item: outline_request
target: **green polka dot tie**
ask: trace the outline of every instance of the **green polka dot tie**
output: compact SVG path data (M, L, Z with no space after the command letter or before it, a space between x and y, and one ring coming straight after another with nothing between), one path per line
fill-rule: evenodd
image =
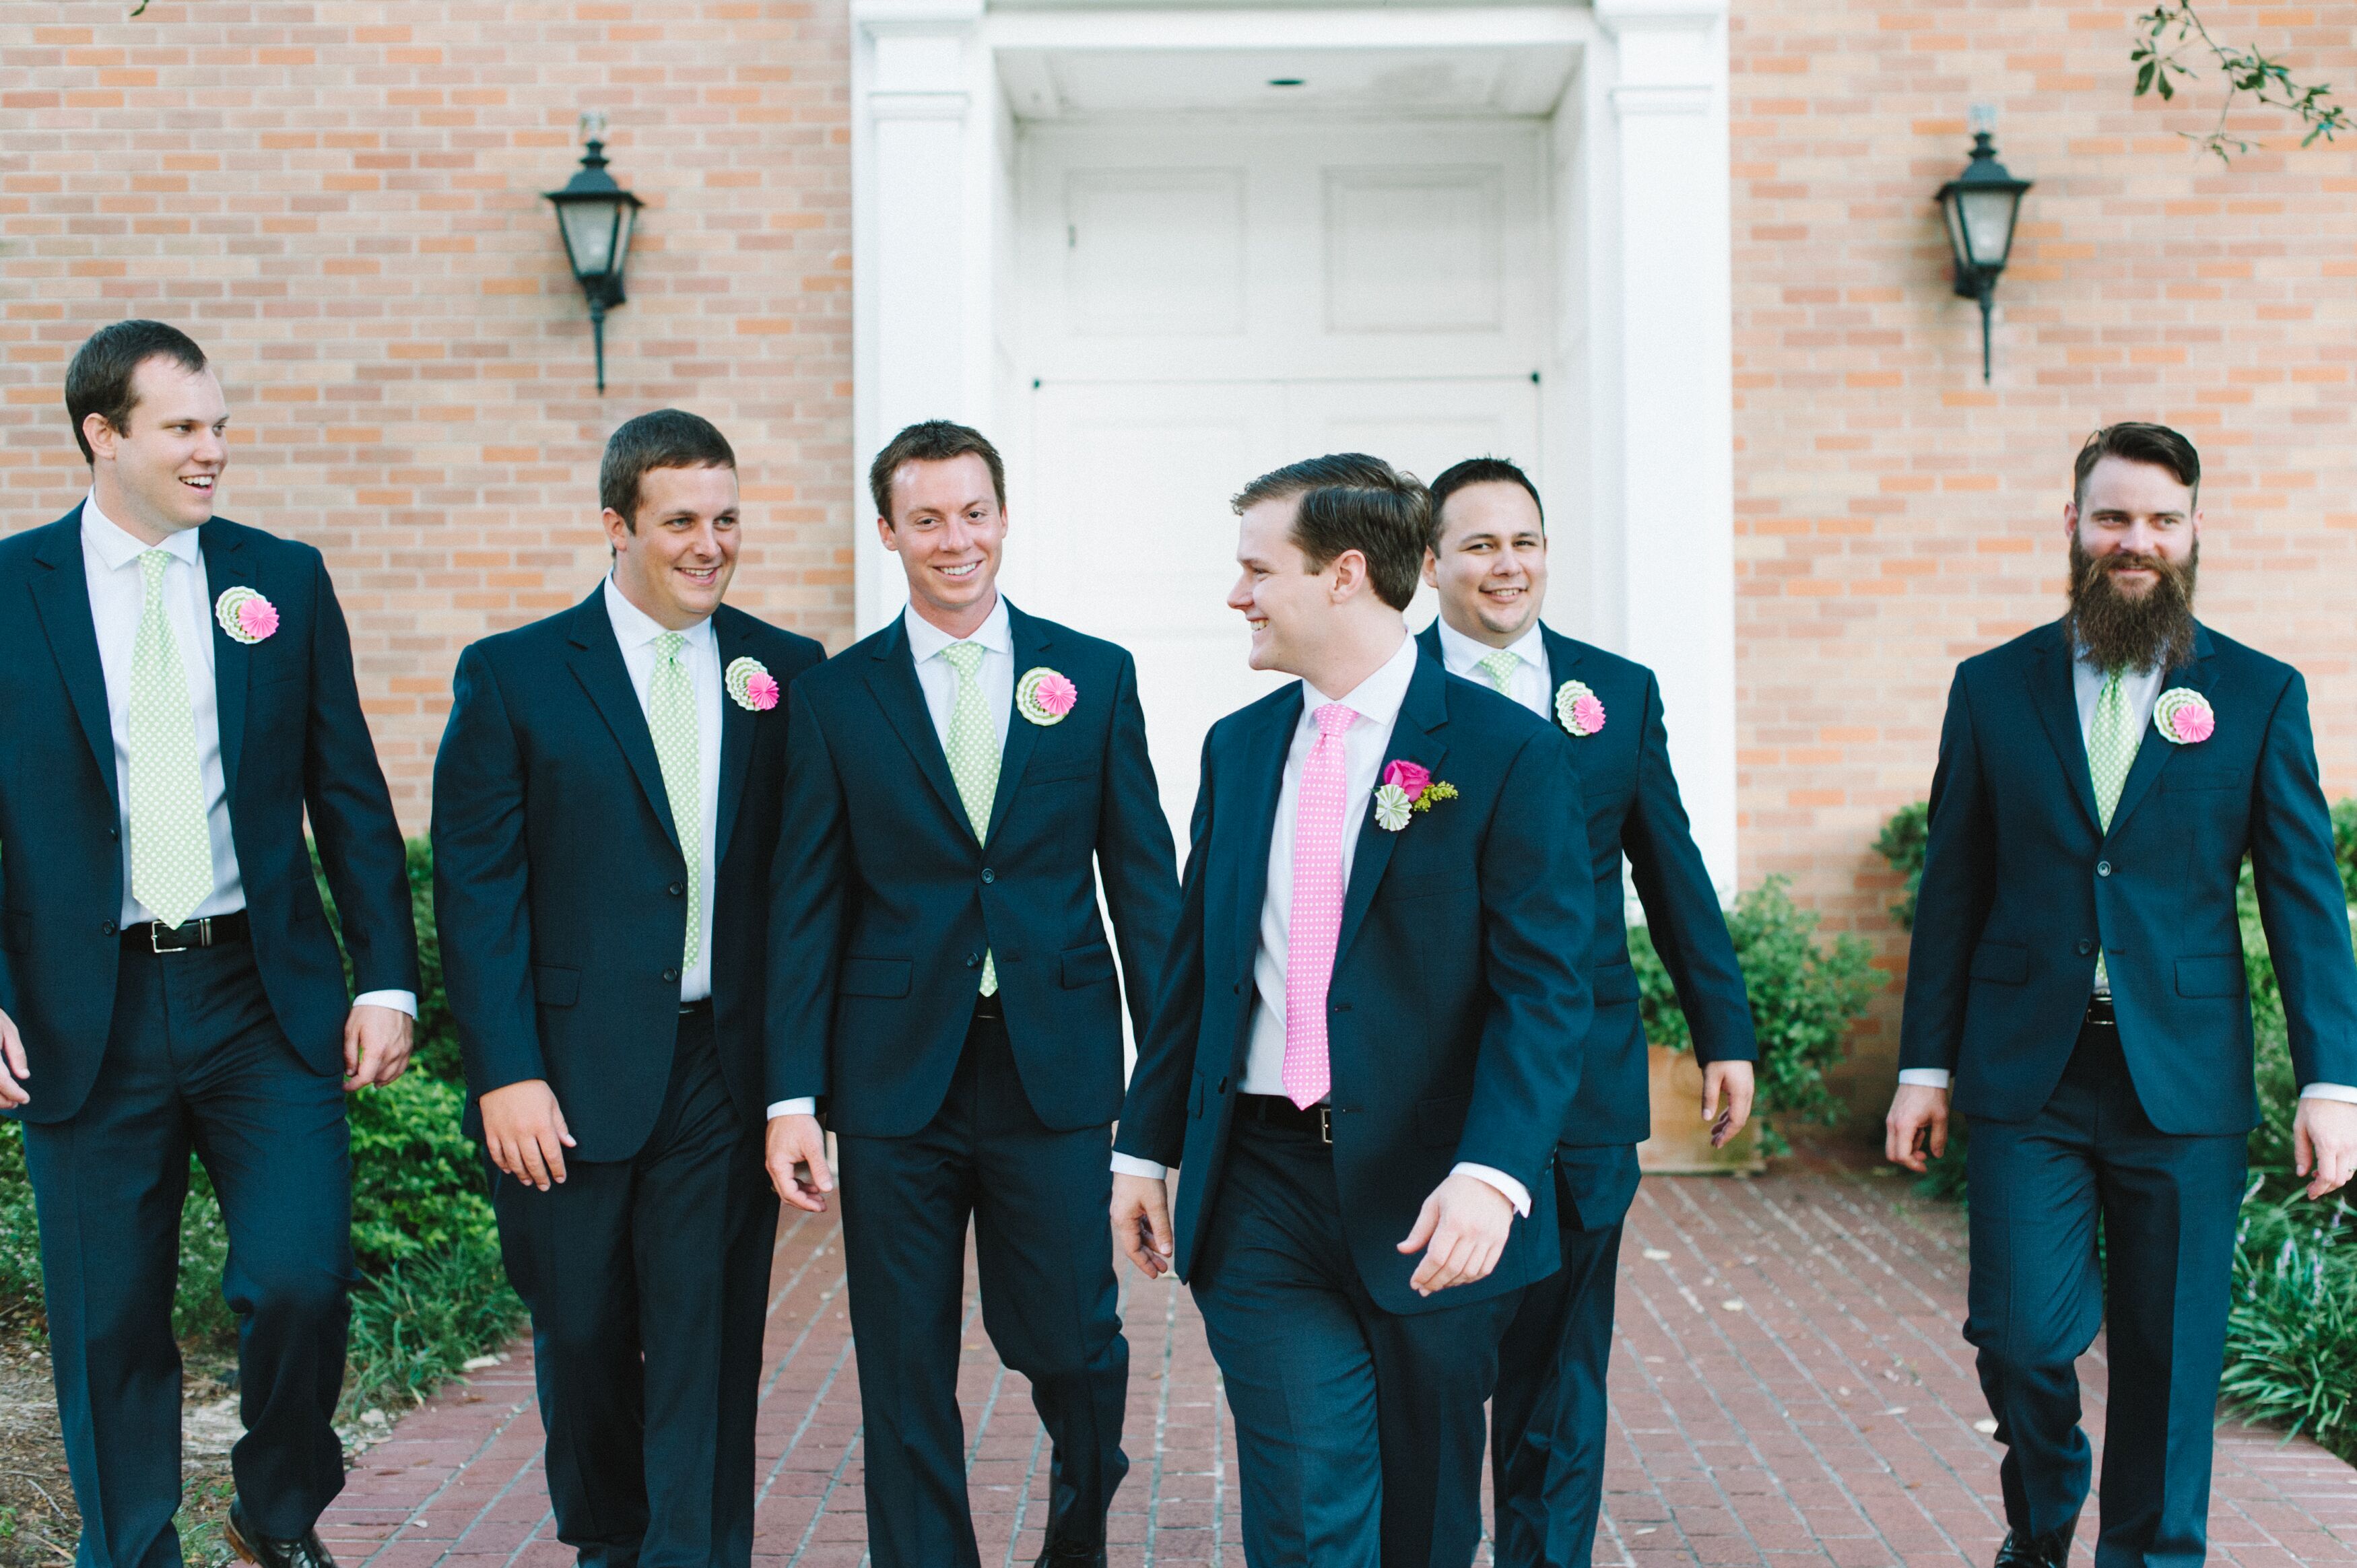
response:
M1494 689L1501 695L1510 695L1509 682L1515 667L1520 662L1519 656L1507 650L1492 650L1480 659L1478 666L1484 673Z
M699 733L693 678L683 658L684 634L667 630L653 639L657 656L649 688L649 723L686 868L687 919L682 968L693 967L699 950L702 917L700 862L701 842Z
M2108 832L2141 738L2139 726L2131 717L2122 685L2123 671L2115 668L2108 673L2095 710L2088 741L2088 759L2101 828ZM2099 951L2095 973L2095 990L2108 993L2110 987L2104 960Z
M154 548L140 554L145 595L132 660L129 713L129 793L133 894L158 921L169 927L185 923L213 889L214 869L192 705L180 650L165 607L164 585L172 553Z
M977 677L986 650L978 642L962 641L943 649L942 655L953 668L959 681L944 745L947 759L977 843L986 836L997 783L1001 759L996 726ZM979 991L983 995L994 994L997 989L994 957L985 951Z

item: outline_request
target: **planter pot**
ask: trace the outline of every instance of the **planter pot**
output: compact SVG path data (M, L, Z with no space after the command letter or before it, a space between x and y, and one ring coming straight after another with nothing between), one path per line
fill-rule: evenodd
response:
M1756 1115L1741 1133L1723 1148L1712 1148L1708 1126L1699 1116L1703 1081L1703 1069L1691 1051L1674 1051L1659 1045L1649 1045L1651 1135L1639 1148L1641 1169L1647 1174L1755 1174L1764 1169L1764 1159L1758 1151Z

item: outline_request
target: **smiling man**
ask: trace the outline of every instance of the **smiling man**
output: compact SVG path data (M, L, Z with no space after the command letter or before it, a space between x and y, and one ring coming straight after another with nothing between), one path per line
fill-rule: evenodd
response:
M435 777L436 903L448 994L466 1059L469 1131L486 1144L506 1270L532 1313L549 1489L559 1537L594 1568L744 1568L752 1552L754 1423L776 1201L762 1171L762 1025L769 908L767 877L782 813L790 729L780 688L822 658L820 645L724 605L743 537L736 456L721 432L695 414L665 409L626 421L608 442L599 481L611 574L579 607L474 645L462 654Z
M788 816L774 872L769 1047L770 1173L787 1200L816 1210L832 1187L821 1115L835 1132L845 1193L844 1235L862 1398L869 1551L878 1568L975 1568L957 1389L967 1226L974 1227L984 1324L1002 1359L1026 1378L1053 1448L1051 1509L1040 1563L1103 1564L1106 1509L1128 1466L1120 1445L1128 1375L1105 1215L1111 1124L1122 1101L1122 993L1096 894L1111 911L1132 1015L1142 1037L1176 910L1174 856L1148 757L1135 666L1125 650L1016 610L995 583L1008 531L1000 456L978 432L942 421L903 429L869 470L880 540L905 569L908 611L795 685Z
M181 1369L171 1321L191 1150L218 1193L231 1248L221 1288L240 1320L240 1414L230 1541L264 1568L325 1568L314 1521L342 1487L341 1445L332 1424L346 1359L351 1173L345 1093L396 1079L409 1059L417 966L403 843L361 706L345 623L318 552L214 515L230 411L202 349L167 323L130 319L94 333L70 363L64 397L91 478L90 494L59 521L0 542L0 1111L20 1121L38 1214L50 1347L86 1568L178 1568ZM313 878L306 815L361 995L353 997Z
M1887 1121L1888 1156L1917 1172L1945 1147L1950 1106L1971 1121L1968 1338L2006 1455L1999 1469L2008 1532L1996 1558L2001 1568L2061 1568L2091 1479L2074 1363L2104 1326L2111 1375L2096 1568L2201 1563L2246 1135L2256 1122L2252 1023L2235 896L2247 854L2302 1093L2295 1130L2298 1170L2318 1199L2349 1180L2357 1153L2357 962L2298 671L2204 627L2192 615L2201 525L2199 456L2181 434L2153 424L2099 429L2081 449L2063 520L2070 565L2068 614L1958 668L1942 736L1903 1008L1900 1082Z

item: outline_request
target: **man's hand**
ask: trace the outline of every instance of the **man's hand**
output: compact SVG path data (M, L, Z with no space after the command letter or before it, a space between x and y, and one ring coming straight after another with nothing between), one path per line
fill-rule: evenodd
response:
M834 1190L834 1183L826 1158L825 1133L815 1115L782 1114L769 1119L766 1133L766 1165L774 1187L784 1202L811 1212L824 1212L827 1194Z
M2304 1097L2298 1101L2293 1132L2296 1174L2311 1177L2305 1193L2311 1199L2319 1199L2342 1187L2357 1171L2357 1104L2330 1099Z
M1113 1178L1110 1215L1114 1245L1149 1281L1171 1271L1174 1248L1168 1197L1168 1180L1116 1172Z
M1502 1253L1515 1213L1512 1204L1499 1189L1470 1175L1452 1174L1427 1197L1409 1235L1397 1246L1404 1255L1424 1251L1426 1257L1409 1282L1421 1296L1483 1279L1493 1271Z
M566 1179L563 1150L576 1144L553 1090L544 1079L525 1079L482 1094L479 1102L488 1151L495 1165L502 1172L544 1192Z
M0 1108L14 1109L28 1103L29 1094L23 1082L30 1076L20 1032L11 1018L4 1012L0 1012Z
M398 1009L369 1004L350 1008L343 1033L346 1092L389 1084L398 1079L408 1067L414 1041L414 1020Z
M1902 1084L1898 1087L1886 1119L1886 1158L1919 1175L1926 1171L1929 1158L1943 1155L1947 1145L1950 1090L1917 1084Z
M1714 1061L1705 1069L1701 1112L1703 1120L1711 1126L1710 1137L1713 1147L1722 1147L1738 1133L1748 1122L1755 1094L1754 1065L1747 1060ZM1720 1109L1723 1095L1726 1108Z

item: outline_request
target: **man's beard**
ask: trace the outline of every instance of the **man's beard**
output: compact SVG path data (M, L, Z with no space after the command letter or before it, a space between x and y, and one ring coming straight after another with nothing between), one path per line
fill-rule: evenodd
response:
M2197 541L2181 564L2157 554L2121 551L2099 557L2088 555L2074 532L2070 544L2071 572L2069 625L2081 653L2098 668L2145 671L2174 668L2190 660L2194 649L2195 622L2192 609L2200 553ZM2156 575L2150 587L2139 597L2122 592L2112 574L2125 566L2149 569Z

